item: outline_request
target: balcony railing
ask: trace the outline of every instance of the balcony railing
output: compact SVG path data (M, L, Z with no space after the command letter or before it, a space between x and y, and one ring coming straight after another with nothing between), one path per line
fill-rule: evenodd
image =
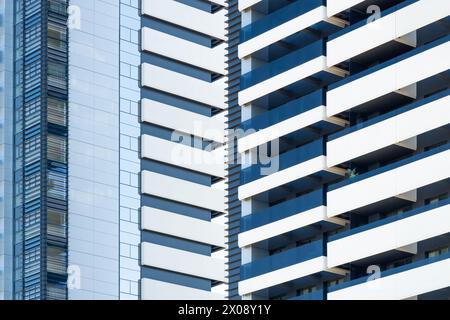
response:
M243 28L242 27L240 38L241 36L241 43L251 39L287 22L312 10L323 5L324 7L326 2L325 0L297 0L291 4L290 4Z
M329 36L329 41L330 41L359 28L364 26L368 24L366 18L345 28L337 32L336 32ZM381 12L380 13L380 18L387 16L401 9L414 3L420 1L418 0L407 0L400 3Z
M389 60L347 77L346 78L336 82L329 85L329 91L333 90L344 85L356 80L362 78L394 64L412 57L428 50L450 41L450 35L448 35L443 37L407 52Z
M245 280L251 278L264 274L312 259L317 257L324 256L326 251L323 239L301 246L270 256L245 264L241 268L241 280Z
M379 227L417 215L446 205L450 204L450 199L446 199L441 201L410 210L404 212L396 215L375 221L371 223L354 228L338 233L329 237L329 242L337 240L360 233L366 231Z
M320 56L326 55L326 42L323 40L319 40L305 47L296 50L278 59L264 65L241 76L241 91L273 77L291 69L302 64L312 60Z
M384 278L389 276L417 268L448 259L450 259L450 252L434 257L424 259L407 264L381 272L380 278ZM332 292L336 291L353 286L361 284L368 281L375 281L373 280L369 280L370 275L369 275L342 283L328 288L328 292Z
M314 208L321 206L325 204L325 197L323 189L319 189L312 192L283 202L256 213L246 216L241 219L241 232L243 232L268 224Z
M448 150L450 149L450 143L445 144L427 151L416 154L407 158L373 170L367 172L351 178L346 179L334 184L329 185L329 192L353 183L358 182L363 180L377 175L400 167L411 163L434 155Z
M248 120L241 124L241 129L246 130L253 129L257 131L271 126L310 110L325 104L325 91L322 89L287 103Z
M325 155L325 139L321 138L313 142L296 148L287 152L283 153L279 155L279 164L278 171L284 170L293 166L322 155ZM262 169L266 166L262 164L256 164L252 166L244 169L243 169L241 173L241 185L243 185L261 178L264 177Z
M401 114L423 106L429 103L440 99L449 95L450 93L450 88L441 92L435 94L426 98L415 102L394 110L390 112L375 117L367 121L356 124L350 127L348 127L334 134L332 134L328 137L328 141L334 140L351 133L368 127L375 124L391 118Z

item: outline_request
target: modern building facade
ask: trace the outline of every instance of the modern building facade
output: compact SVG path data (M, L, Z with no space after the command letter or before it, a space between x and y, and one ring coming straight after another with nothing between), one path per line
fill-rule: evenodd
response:
M225 189L227 184L225 168L225 117L226 65L225 56L227 50L224 1L182 1L153 0L141 2L142 26L140 31L141 61L140 139L141 237L141 298L146 299L225 299L225 223L226 204Z
M242 15L241 41L238 52L243 62L239 103L242 108L242 128L249 131L239 141L239 151L244 159L238 198L242 200L241 232L238 236L243 258L238 292L246 299L340 300L347 299L450 299L450 247L449 190L449 132L450 2L435 0L377 1L345 0L290 1L240 0L239 5ZM267 162L278 169L263 175L261 157L268 153L271 158Z
M260 299L297 300L380 299L450 299L450 225L448 195L450 191L449 150L450 129L449 72L450 3L438 0L16 0L0 3L0 299L85 299L160 300Z
M2 92L0 105L1 123L1 143L0 288L1 299L223 299L237 294L239 213L237 195L233 203L235 225L229 228L227 192L238 188L239 166L235 165L234 175L229 177L226 160L227 126L237 126L241 118L228 111L231 84L227 76L230 62L239 65L236 53L230 59L227 54L237 46L239 27L229 30L228 8L237 13L237 2L229 4L222 0L207 1L139 0L18 0L1 2L1 74ZM233 70L232 81L239 81L240 70ZM229 244L227 234L234 234L234 244ZM234 261L230 275L227 261ZM227 41L229 33L236 43Z

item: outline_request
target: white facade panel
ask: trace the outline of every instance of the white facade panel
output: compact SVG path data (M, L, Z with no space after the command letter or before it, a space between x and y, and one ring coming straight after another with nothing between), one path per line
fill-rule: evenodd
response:
M343 136L327 143L327 162L329 167L337 165L391 145L401 143L401 142L450 123L450 108L448 108L450 101L450 95L424 105L367 127Z
M357 79L327 92L327 115L332 116L352 108L408 86L449 69L450 65L450 60L446 58L450 55L450 42L449 41L432 48L365 76ZM358 91L358 95L353 93Z
M327 247L328 267L333 267L399 248L450 232L450 219L448 219L448 213L450 209L450 205L447 205L381 226L346 237L328 243Z
M225 81L224 77L213 82L208 82L185 75L166 69L145 63L141 65L141 85L166 92L211 106L221 109L225 109L224 101L225 85Z
M175 284L151 279L145 278L141 280L141 300L181 300L185 301L198 300L224 300L224 296L210 291L202 290L185 286Z
M239 282L239 294L244 295L280 284L326 270L326 257L319 257L302 262L283 268L257 276L253 278L247 279Z
M186 145L186 144L170 141L152 136L148 135L143 135L141 138L141 157L166 163L199 172L222 178L225 176L224 165L224 151L223 147L210 151L203 150Z
M141 244L141 261L142 265L157 268L163 269L204 278L225 282L225 265L223 260L204 255L199 254L150 243L145 242Z
M141 174L141 192L147 194L176 201L219 212L225 212L225 191L221 189L210 187L160 174L148 171L143 171Z
M332 292L328 293L327 300L398 300L407 299L422 294L445 288L450 286L450 277L448 277L448 270L450 270L450 259L446 259L441 261L412 269L403 272L356 285Z
M216 117L209 117L185 110L152 100L144 99L141 102L141 121L158 125L159 126L171 129L209 140L223 143L225 142L224 127L225 127L223 119Z
M225 10L220 10L214 13L210 13L173 0L142 0L142 14L157 18L161 20L169 22L191 30L195 31L220 39L225 40Z
M286 120L279 122L271 126L250 134L239 139L238 142L238 152L242 153L258 146L274 140L318 122L327 120L326 114L326 110L324 106L323 105L295 116Z
M321 206L294 215L262 226L248 231L242 232L239 234L238 239L239 247L245 247L264 240L304 227L323 220L327 219L326 210L326 206Z
M303 162L286 169L282 170L248 183L239 187L238 192L240 200L246 199L269 190L317 172L322 170L326 170L326 156L320 156Z
M450 149L405 165L339 188L328 192L327 199L328 217L332 217L392 197L396 196L421 187L450 177L450 166L447 165L450 163Z
M142 50L150 52L205 69L220 74L225 74L225 56L226 44L223 43L211 48L177 37L150 28L144 27L141 31L141 42Z
M249 88L246 89L239 92L239 105L243 106L257 99L296 82L319 72L326 70L326 56L320 56L316 58L293 68L280 74L274 76Z
M330 67L390 41L395 40L436 21L450 15L450 2L438 0L426 0L416 2L397 11L374 21L328 42L327 45L327 65Z
M273 28L266 32L238 45L238 54L240 59L241 59L255 52L279 41L291 35L307 28L321 21L326 19L326 7L321 6L289 21L285 23Z
M182 215L154 208L146 207L141 208L141 229L171 235L180 238L188 239L193 241L224 247L225 239L225 234L224 225L222 224L205 221Z

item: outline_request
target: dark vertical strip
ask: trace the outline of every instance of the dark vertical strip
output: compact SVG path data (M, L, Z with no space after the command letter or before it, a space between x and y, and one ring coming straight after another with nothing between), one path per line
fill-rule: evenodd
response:
M15 190L14 215L15 219L15 271L14 282L15 298L28 300L45 299L67 299L67 126L68 68L67 31L67 0L16 0L15 47L15 100L14 104L15 116L15 172L14 176Z
M238 284L240 277L241 251L238 245L237 237L240 230L241 206L238 196L238 188L240 181L240 165L238 162L237 141L230 141L231 139L235 140L234 130L239 128L241 120L241 111L238 102L238 94L241 71L241 67L237 49L239 42L239 37L241 26L241 18L238 9L238 0L228 0L227 29L228 40L227 55L227 69L228 77L226 103L228 107L226 112L226 118L228 133L228 159L231 159L227 166L228 187L227 192L227 244L228 250L227 254L228 288L228 299L240 299L238 292Z

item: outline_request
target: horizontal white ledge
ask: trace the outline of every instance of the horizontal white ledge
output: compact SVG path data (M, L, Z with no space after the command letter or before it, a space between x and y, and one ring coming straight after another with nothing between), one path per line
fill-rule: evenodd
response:
M224 160L225 162L224 148L222 147L209 151L198 149L185 144L167 140L148 135L143 135L141 138L141 157L181 167L198 172L214 176L223 178L225 175Z
M225 260L221 259L218 259L203 255L186 251L150 243L145 242L141 244L141 261L142 265L176 272L219 281L224 282L225 280Z
M407 218L392 222L388 224L358 233L347 237L332 241L327 243L328 263L328 267L333 267L400 248L450 232L450 219L448 219L448 213L450 209L450 205L446 205Z
M258 3L262 1L263 0L239 0L238 7L239 11L243 11Z
M213 48L206 47L184 39L146 27L141 30L142 35L141 42L142 50L160 55L198 67L204 69L223 75L225 74L225 58L226 44L223 43Z
M333 217L340 214L372 204L402 194L450 177L450 166L447 165L450 163L450 149L436 154L379 174L350 184L328 192L327 195L327 201L328 217Z
M248 279L239 282L238 287L239 294L243 295L251 293L290 281L310 275L327 270L326 263L326 257L322 256L302 262L264 274Z
M225 32L226 28L225 19L226 10L220 10L214 13L210 13L173 0L142 0L142 14L160 19L185 28L216 38L224 40L226 39Z
M225 94L225 79L223 78L217 80L211 83L150 64L146 63L141 65L141 74L142 72L141 82L142 86L159 90L205 104L214 107L221 109L225 109Z
M307 28L317 23L326 19L326 9L323 5L317 8L280 25L242 43L238 47L238 57L241 59L255 52L279 41L291 35Z
M180 179L148 171L143 171L141 174L141 191L142 193L175 201L219 212L225 212L225 191L222 189L206 186Z
M206 0L209 2L220 5L224 7L228 6L227 5L226 1L224 0Z
M225 141L225 123L220 113L218 116L210 117L179 108L153 100L143 99L141 102L141 121L171 129L194 136L217 142L224 143Z
M243 185L238 188L238 196L240 200L246 199L256 195L280 186L315 173L324 170L335 170L326 168L326 156L318 156L318 157L302 162L291 167L274 173Z
M302 212L296 214L274 222L243 232L238 235L238 243L240 248L245 247L261 241L266 240L279 235L310 225L323 220L327 219L326 208L325 206L320 206L315 208Z
M446 96L406 112L367 127L348 134L331 141L327 142L327 165L331 167L395 144L398 144L406 140L450 123L450 96Z
M320 56L316 58L293 68L282 73L274 76L251 87L240 91L238 97L239 105L243 106L257 99L296 82L319 72L326 70L326 56Z
M186 216L150 207L142 207L141 212L141 228L144 230L156 232L194 241L220 247L224 247L225 239L225 230L223 225Z
M439 0L426 0L414 3L386 16L380 18L373 22L360 27L335 39L328 41L327 46L327 65L330 67L393 40L405 41L411 45L415 46L415 41L411 41L399 39L414 31L450 15L450 2Z
M210 291L203 290L166 282L151 279L143 278L141 281L141 296L142 300L189 300L187 301L196 300L223 300L226 298L224 296Z
M356 285L328 293L327 300L401 300L445 288L450 286L450 277L448 276L450 268L450 258L392 275Z
M390 93L394 92L449 69L450 65L450 59L447 59L450 54L450 42L446 42L391 65L338 87L327 92L327 115L330 117ZM428 67L424 68L425 64ZM353 93L358 92L358 94Z
M325 106L320 106L275 124L271 126L249 134L243 137L238 140L238 152L243 153L256 147L277 139L288 134L322 121L326 121L338 124L337 119L331 119L326 117L326 110ZM344 126L343 122L340 123Z

